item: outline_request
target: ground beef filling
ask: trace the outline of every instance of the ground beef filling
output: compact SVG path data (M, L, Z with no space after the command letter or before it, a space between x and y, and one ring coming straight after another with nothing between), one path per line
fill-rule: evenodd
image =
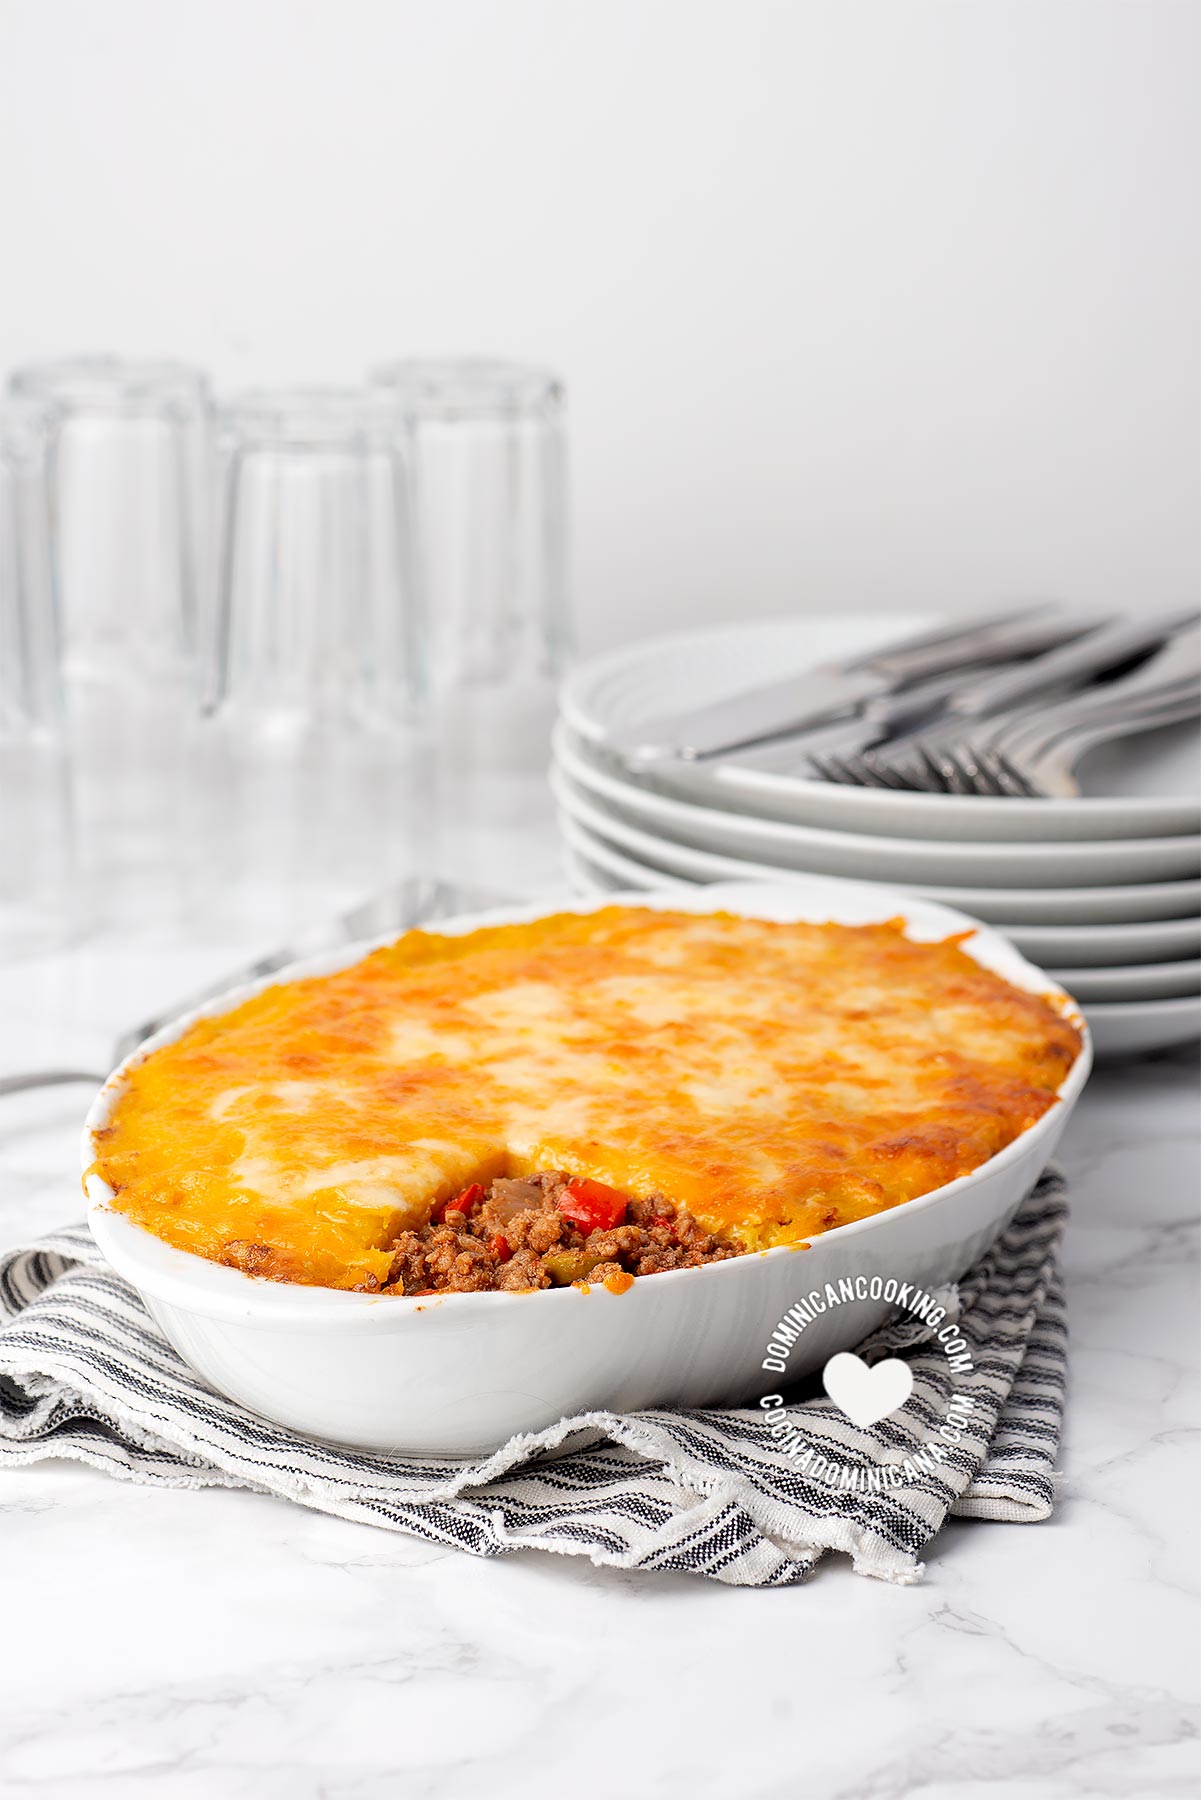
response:
M726 1259L740 1253L738 1247L718 1240L658 1195L636 1200L553 1172L526 1179L498 1179L487 1189L472 1187L434 1213L430 1222L418 1230L404 1232L388 1247L394 1252L386 1284L364 1283L362 1289L407 1295L496 1290L522 1291L585 1281L617 1288L629 1285L630 1278ZM590 1213L606 1210L603 1196L610 1196L618 1222L591 1224ZM599 1206L589 1205L590 1194L598 1197Z

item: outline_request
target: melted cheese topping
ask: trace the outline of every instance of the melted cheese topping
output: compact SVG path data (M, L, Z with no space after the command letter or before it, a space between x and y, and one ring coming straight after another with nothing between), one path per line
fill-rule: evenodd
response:
M772 923L720 914L690 915L617 907L449 937L414 931L345 971L273 987L226 1014L201 1021L130 1071L107 1126L97 1133L97 1172L112 1186L116 1208L175 1246L277 1278L344 1288L387 1275L392 1237L469 1182L556 1168L643 1196L657 1193L747 1249L791 1243L898 1204L976 1168L1044 1114L1080 1048L1079 1033L1047 1003L978 966L954 940L914 944L898 922L866 927Z

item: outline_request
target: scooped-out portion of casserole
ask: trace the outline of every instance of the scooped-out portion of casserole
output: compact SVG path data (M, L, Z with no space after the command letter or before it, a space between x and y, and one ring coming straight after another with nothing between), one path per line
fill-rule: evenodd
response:
M415 930L340 972L276 985L222 1015L202 1020L131 1068L97 1142L95 1170L113 1189L113 1207L174 1246L271 1280L396 1293L539 1288L585 1280L625 1287L631 1278L791 1243L906 1202L977 1168L1048 1111L1082 1044L1077 1029L1051 1004L977 965L957 939L917 944L897 921L877 925L799 924L615 906L446 937Z

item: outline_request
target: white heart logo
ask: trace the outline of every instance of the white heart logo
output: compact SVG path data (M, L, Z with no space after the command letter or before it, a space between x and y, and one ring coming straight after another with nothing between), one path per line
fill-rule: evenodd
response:
M909 1365L900 1359L891 1358L870 1366L854 1353L840 1352L830 1358L823 1371L823 1385L828 1396L856 1426L866 1429L904 1407L912 1391L913 1377Z

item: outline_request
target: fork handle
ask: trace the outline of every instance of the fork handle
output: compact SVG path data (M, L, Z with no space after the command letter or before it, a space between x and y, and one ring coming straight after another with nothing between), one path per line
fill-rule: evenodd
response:
M1097 716L1116 705L1124 706L1127 701L1153 700L1162 693L1170 693L1174 689L1198 689L1201 685L1201 624L1197 624L1177 634L1143 664L1126 675L1098 686L1066 701L1063 710L1066 715L1083 718Z
M32 1071L16 1075L0 1077L0 1097L22 1092L60 1085L88 1084L99 1087L103 1085L106 1077L94 1073L78 1071Z
M1078 791L1073 772L1083 757L1095 746L1106 741L1186 721L1201 712L1201 695L1187 695L1136 711L1078 721L1052 736L1049 732L1037 747L1025 749L1018 765L1024 777L1045 792L1071 798Z
M1019 742L1035 733L1044 742L1056 737L1077 721L1085 722L1175 699L1179 696L1201 694L1201 623L1181 632L1141 666L1125 676L1066 697L1051 705L1047 700L1027 711L996 722L994 744Z
M968 686L951 702L948 711L955 717L976 717L1005 709L1048 688L1087 677L1164 643L1197 617L1192 609L1162 614L1145 621L1119 620L1103 626L1083 637L1029 663Z
M1095 741L1154 729L1196 716L1201 710L1201 693L1177 690L1166 693L1159 702L1147 701L1140 706L1109 712L1099 712L1069 719L1057 735L1056 741L1089 739Z

